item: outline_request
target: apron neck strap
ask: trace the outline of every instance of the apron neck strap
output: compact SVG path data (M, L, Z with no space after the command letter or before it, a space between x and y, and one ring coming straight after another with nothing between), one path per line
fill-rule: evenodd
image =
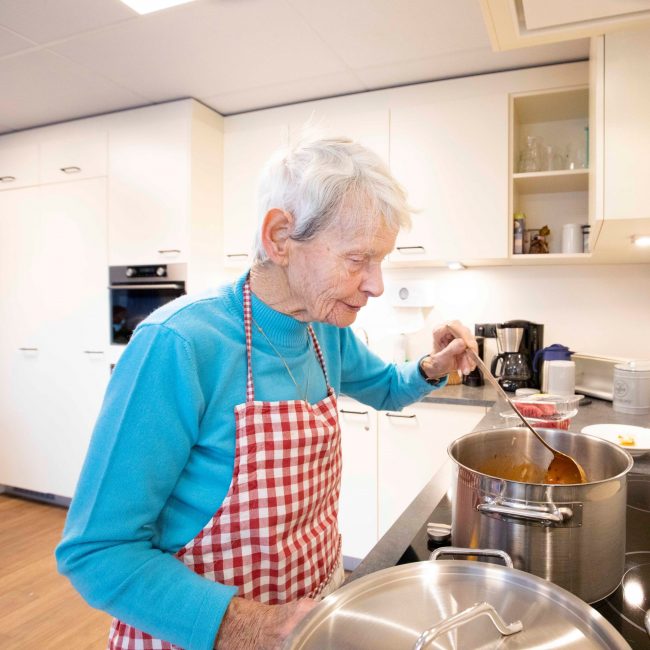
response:
M252 369L252 304L251 297L250 280L247 278L243 286L243 301L244 323L246 343L247 367L247 377L246 398L247 402L254 401L254 389ZM306 327L312 340L317 358L323 372L328 395L332 393L322 351L315 333L311 324Z

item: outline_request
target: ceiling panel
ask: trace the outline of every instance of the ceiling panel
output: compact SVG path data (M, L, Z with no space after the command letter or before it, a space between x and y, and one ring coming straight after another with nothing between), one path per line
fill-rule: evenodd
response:
M351 73L343 72L268 86L254 87L238 92L201 98L202 101L223 115L238 113L250 110L252 105L258 108L264 108L314 99L362 91L366 89L356 76Z
M212 2L192 4L150 15L98 32L72 39L54 46L55 51L124 86L157 100L188 96L201 97L227 93L345 71L345 67L321 40L283 0L265 0L249 2Z
M0 27L0 57L33 47L35 43L18 35L7 29Z
M354 72L368 88L376 88L477 74L577 60L587 59L589 55L589 39L584 39L577 41L569 41L559 44L499 52L493 52L489 47L420 59L358 69Z
M80 67L46 50L38 50L16 57L0 59L0 123L7 124L10 128L17 129L141 105L146 102L143 98L104 79L90 75ZM20 58L20 65L16 65L16 59Z
M105 26L121 20L136 18L137 14L118 0L0 0L0 24L38 43L44 43L85 31Z
M288 0L348 65L355 69L429 57L442 54L481 47L489 47L489 41L478 2L439 0L365 0L329 0L325 3L312 0Z

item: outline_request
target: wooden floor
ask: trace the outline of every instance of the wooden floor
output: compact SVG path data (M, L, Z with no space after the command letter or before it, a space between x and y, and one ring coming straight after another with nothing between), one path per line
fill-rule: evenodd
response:
M110 621L109 616L88 606L74 590L67 579L57 574L53 552L60 538L67 510L60 507L33 502L0 494L0 650L94 650L105 649Z

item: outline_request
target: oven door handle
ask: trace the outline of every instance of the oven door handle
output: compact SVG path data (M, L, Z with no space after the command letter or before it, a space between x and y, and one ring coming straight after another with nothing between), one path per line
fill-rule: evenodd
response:
M133 289L137 290L152 289L175 289L184 290L184 284L180 283L153 283L151 284L115 284L109 285L109 289Z

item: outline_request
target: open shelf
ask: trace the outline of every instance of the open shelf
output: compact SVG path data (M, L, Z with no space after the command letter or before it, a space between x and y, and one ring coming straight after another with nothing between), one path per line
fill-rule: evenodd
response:
M526 173L517 173L513 174L513 180L516 191L523 194L569 192L584 191L588 191L589 169L577 169L575 170L569 170L549 171Z

